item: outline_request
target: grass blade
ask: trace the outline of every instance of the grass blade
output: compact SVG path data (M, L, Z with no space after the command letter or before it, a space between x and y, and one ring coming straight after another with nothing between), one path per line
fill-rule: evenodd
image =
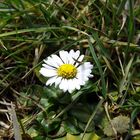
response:
M89 38L88 42L89 40L89 45L90 51L95 62L99 70L99 72L101 77L102 87L102 94L105 99L106 97L106 91L107 93L106 89L105 80L102 68L101 67L100 62L99 62L97 57L93 46L91 42L91 38Z

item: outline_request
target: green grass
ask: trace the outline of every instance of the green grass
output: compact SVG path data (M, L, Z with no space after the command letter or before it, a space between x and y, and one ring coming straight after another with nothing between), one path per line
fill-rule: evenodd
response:
M139 0L87 0L83 1L77 0L26 0L5 0L0 3L0 98L0 139L13 139L17 140L21 139L25 140L29 139L38 140L60 139L64 140L69 139L82 139L86 140L99 139L108 139L140 140L140 121L139 117L140 113L140 76L139 72L140 68L140 40L140 13ZM45 82L43 77L39 74L39 70L44 59L52 54L57 54L61 50L65 50L69 51L71 49L78 50L85 55L85 60L91 62L94 66L92 72L94 77L90 79L88 83L79 90L71 94L63 93L59 89L52 86L45 87ZM118 128L112 123L124 115L126 126L120 126ZM126 125L129 119L129 127ZM16 130L20 126L20 131ZM88 138L87 134L91 134ZM120 119L116 124L119 124Z

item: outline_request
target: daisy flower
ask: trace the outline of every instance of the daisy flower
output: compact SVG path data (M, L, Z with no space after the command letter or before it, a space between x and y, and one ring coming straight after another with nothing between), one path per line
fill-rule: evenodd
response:
M60 86L58 87L65 92L67 91L70 93L72 93L75 89L79 90L81 86L83 86L89 79L89 78L93 76L91 73L92 71L93 65L89 62L82 62L84 57L84 55L80 55L80 51L78 50L75 52L74 50L70 50L69 52L63 50L59 52L59 56L54 54L45 59L44 60L44 64L43 62L42 67L39 72L45 77L48 77L48 79L46 83L47 87L49 85L55 84L55 88L56 86Z

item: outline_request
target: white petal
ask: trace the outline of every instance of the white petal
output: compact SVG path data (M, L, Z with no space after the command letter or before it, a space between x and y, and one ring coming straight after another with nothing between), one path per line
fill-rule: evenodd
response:
M80 75L77 74L76 78L78 79L80 85L84 85L86 81L85 76L84 78L82 74Z
M75 88L75 84L74 86L73 81L74 80L70 79L68 81L68 92L71 93L72 93L72 92Z
M93 65L85 63L81 65L77 68L78 72L80 72L84 74L89 75L91 72L92 67L93 69Z
M56 70L51 69L47 69L43 67L44 68L41 68L39 72L43 75L43 76L48 77L56 76L57 74Z
M92 69L93 67L93 65L89 62L85 62L81 65L85 65L83 66L87 69Z
M90 75L89 73L78 72L76 76L77 78L78 79L80 80L78 81L83 81L84 82L88 80Z
M76 68L79 64L78 62L82 62L82 61L84 57L84 55L82 55L78 58L77 62L78 61L75 65Z
M75 61L72 56L73 56L74 52L73 48L71 51L70 49L69 55L70 59L69 60L69 64L74 64L75 62Z
M72 48L69 52L70 54L74 54L75 53L73 49Z
M56 55L52 55L50 56L54 59L52 60L56 60L55 61L59 66L63 64L62 60Z
M73 49L69 51L69 53L72 57L73 56L75 52L74 51Z
M63 90L65 93L68 89L67 84L67 80L66 79L62 79L61 84L60 82L59 88Z
M82 79L84 78L78 78L79 84L83 86L83 84L84 86L86 81Z
M69 55L67 51L60 51L59 53L60 57L65 64L69 63L68 62L68 57Z
M68 61L68 64L72 64L72 66L75 62L75 61L70 54L70 52L67 57Z
M65 79L62 79L59 86L60 89L63 89L65 87L64 83L65 85L64 80Z
M49 65L54 67L57 68L59 67L57 63L56 64L55 60L52 59L54 58L49 57L46 59L44 59L44 62Z
M80 54L80 51L78 49L75 53L72 49L69 53L70 53L71 57L77 60Z
M81 55L78 59L79 62L82 62L84 57L84 55Z
M91 73L88 77L90 78L94 77Z
M91 74L89 73L93 72L89 69L88 69L84 71L83 70L83 74L87 76Z
M68 80L66 79L64 79L65 83L64 85L65 85L64 91L65 93L68 89Z
M57 78L55 82L55 87L59 85L62 79L62 77L57 77Z
M68 61L68 63L74 65L75 61L71 56L69 56Z
M48 69L52 69L54 70L57 69L46 64L42 64L42 66Z
M78 79L74 78L73 80L73 84L78 91L80 88L80 84Z
M47 82L46 81L46 85L52 85L55 81L57 77L55 76L50 78L49 78Z
M90 73L93 72L89 69L90 70L87 70L83 73L88 76L92 74Z
M81 65L77 68L78 72L82 72L81 73L85 71L86 70L84 66L82 65Z

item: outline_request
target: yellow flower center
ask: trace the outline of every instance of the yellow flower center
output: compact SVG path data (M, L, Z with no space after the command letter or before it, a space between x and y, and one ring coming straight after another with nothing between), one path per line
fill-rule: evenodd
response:
M64 64L60 66L57 70L58 77L59 76L60 76L67 79L71 79L75 77L77 73L77 71L76 67L71 64Z

